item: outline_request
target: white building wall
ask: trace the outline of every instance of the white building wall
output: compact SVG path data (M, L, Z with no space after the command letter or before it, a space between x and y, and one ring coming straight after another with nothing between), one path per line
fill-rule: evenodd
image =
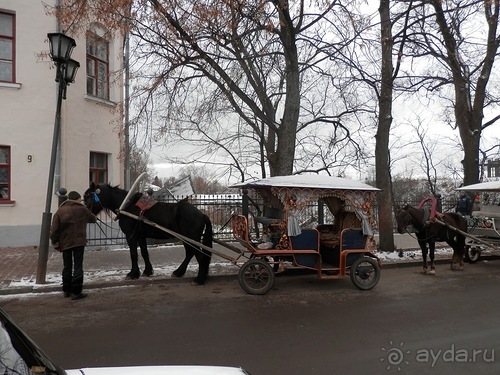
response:
M10 246L39 246L42 215L45 209L57 96L54 65L48 57L43 62L37 54L48 51L47 33L57 31L57 20L45 14L41 0L0 0L0 10L16 12L16 85L0 83L0 145L6 145L11 147L11 204L0 204L0 248ZM67 99L63 100L60 145L60 173L55 179L63 187L83 193L89 186L89 151L108 153L108 175L111 183L123 185L123 164L119 159L121 142L118 131L120 123L118 104L123 100L121 87L114 80L110 80L110 103L96 100L86 94L86 52L85 39L69 35L75 38L77 45L71 57L81 63L75 82L67 87ZM119 70L122 65L121 41L116 41L110 45L110 69ZM51 213L56 211L58 203L58 196L53 195ZM44 0L45 3L56 2Z

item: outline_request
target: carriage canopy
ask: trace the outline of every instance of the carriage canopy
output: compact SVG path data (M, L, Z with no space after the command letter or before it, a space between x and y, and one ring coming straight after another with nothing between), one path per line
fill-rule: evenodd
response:
M463 191L470 191L477 192L481 191L488 192L500 192L500 181L488 181L490 182L486 182L474 184L466 186L462 186L456 190Z
M291 175L289 176L278 176L239 183L231 187L254 190L269 202L278 200L280 205L288 218L288 235L296 235L300 233L300 228L295 216L308 205L317 200L323 200L334 216L345 203L352 208L361 221L364 234L371 235L374 222L373 213L373 205L376 193L381 190L361 182L337 177L314 175Z

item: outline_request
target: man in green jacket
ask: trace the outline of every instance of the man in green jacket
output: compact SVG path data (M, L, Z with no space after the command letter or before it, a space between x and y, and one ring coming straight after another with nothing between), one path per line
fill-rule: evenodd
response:
M83 287L83 264L84 248L86 244L87 224L96 222L96 216L91 213L81 201L81 195L75 191L71 191L68 195L68 199L60 205L53 218L52 223L50 237L52 244L58 251L62 252L63 258L63 267L62 276L64 297L69 297L73 300L85 298L88 294L82 293Z

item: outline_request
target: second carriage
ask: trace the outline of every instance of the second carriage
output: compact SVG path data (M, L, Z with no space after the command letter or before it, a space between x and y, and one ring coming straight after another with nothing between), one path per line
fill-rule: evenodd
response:
M468 228L465 257L469 262L474 263L480 259L482 253L485 249L496 250L500 250L500 181L490 181L461 187L458 190L465 192L478 194L480 208L473 211L468 221Z
M258 197L263 206L255 205L255 210L236 215L232 218L232 228L234 237L245 249L248 260L241 265L238 277L241 286L248 294L265 294L273 287L276 273L289 269L304 269L313 271L318 278L341 279L349 276L356 287L365 290L371 289L376 286L380 278L380 260L375 256L376 244L373 234L374 219L373 214L373 206L378 189L360 182L336 177L311 175L294 175L273 177L237 184L232 187L240 188L250 201ZM303 214L306 208L317 202L329 210L326 216L331 222L319 224L316 216L306 218Z

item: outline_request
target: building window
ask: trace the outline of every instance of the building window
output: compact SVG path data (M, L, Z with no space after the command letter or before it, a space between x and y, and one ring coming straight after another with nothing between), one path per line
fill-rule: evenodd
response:
M0 145L0 201L10 201L11 195L11 182L10 175L11 177L10 168L11 164L10 157L10 146L6 146Z
M101 184L108 183L108 155L104 153L90 152L90 158L89 181L97 184Z
M87 88L87 94L103 99L109 100L109 42L95 34L87 34L87 55L86 59Z
M500 159L496 159L498 160L488 160L487 167L487 177L492 178L496 177L500 177Z
M14 34L15 26L15 15L10 13L0 12L0 82L7 82L11 83L15 82L15 32Z

